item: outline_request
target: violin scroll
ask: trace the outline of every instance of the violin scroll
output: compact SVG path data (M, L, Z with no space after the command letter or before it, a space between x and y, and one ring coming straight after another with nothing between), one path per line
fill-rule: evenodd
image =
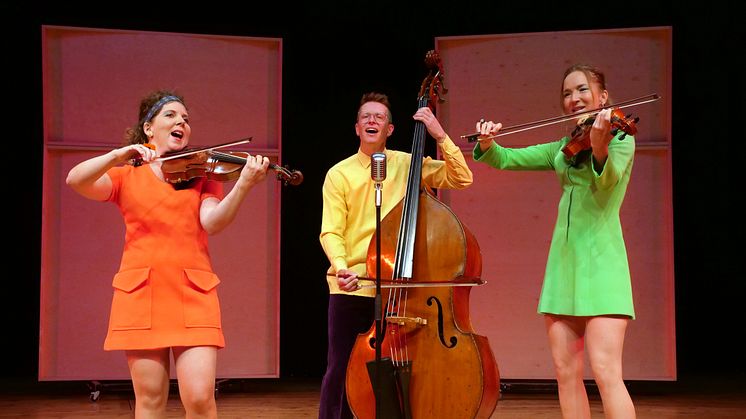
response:
M627 134L632 135L636 135L637 132L636 123L639 122L639 117L633 117L632 114L625 115L618 109L613 109L611 116L611 123L612 127L611 134L616 135L620 129L625 133L620 136L620 140L623 140Z
M276 176L278 180L282 181L284 185L289 185L295 186L300 185L303 181L303 175L300 171L296 170L291 170L286 167L288 166L283 167L270 163L270 168L277 172Z

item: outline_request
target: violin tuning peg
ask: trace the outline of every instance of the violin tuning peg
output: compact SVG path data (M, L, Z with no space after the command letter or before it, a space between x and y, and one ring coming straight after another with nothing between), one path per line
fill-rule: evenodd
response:
M626 133L626 132L622 134L619 138L620 141L625 139L627 134Z
M639 121L639 117L635 117L634 119L634 123L640 122Z
M614 127L616 128L614 128L610 131L611 135L615 136L618 133L619 129L619 128Z

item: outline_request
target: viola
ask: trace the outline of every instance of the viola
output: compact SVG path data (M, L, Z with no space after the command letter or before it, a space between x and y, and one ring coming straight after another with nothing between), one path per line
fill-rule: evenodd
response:
M571 139L561 150L565 155L569 159L575 156L582 151L591 148L590 135L590 130L595 120L595 116L591 116L581 121L574 129L571 135ZM615 136L620 130L624 133L618 138L623 141L627 134L631 135L635 135L637 131L636 124L639 120L639 117L634 117L631 115L625 115L617 108L612 110L610 121L612 129L611 134Z
M165 180L174 184L188 181L198 177L202 177L212 180L223 182L232 181L238 179L250 153L244 152L223 152L210 149L194 153L181 151L176 158L170 158L168 153L163 156L161 168ZM293 170L270 163L268 167L277 172L277 179L282 181L284 185L299 185L304 180L301 171Z

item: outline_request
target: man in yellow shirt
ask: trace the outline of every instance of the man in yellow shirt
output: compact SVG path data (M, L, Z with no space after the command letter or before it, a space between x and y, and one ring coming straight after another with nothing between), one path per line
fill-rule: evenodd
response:
M366 332L374 322L375 288L360 288L358 277L375 277L375 273L366 273L366 260L368 247L376 228L375 183L371 178L371 154L381 152L386 154L386 177L382 184L381 215L382 219L405 195L411 160L410 153L386 149L386 140L394 131L389 101L385 94L372 92L362 95L355 128L360 141L358 152L333 166L327 173L323 186L323 209L320 242L331 264L327 277L330 293L328 312L328 341L327 368L322 382L319 415L320 419L353 417L346 400L345 381L347 362L358 334ZM472 183L473 177L460 150L452 141L428 107L421 107L412 118L422 122L437 143L444 160L436 160L429 157L424 158L422 168L422 182L432 188L464 189Z

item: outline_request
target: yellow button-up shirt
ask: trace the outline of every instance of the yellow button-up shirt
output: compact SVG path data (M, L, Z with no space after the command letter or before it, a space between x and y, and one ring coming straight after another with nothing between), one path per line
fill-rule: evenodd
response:
M366 273L366 261L368 248L376 227L375 185L371 177L370 165L372 161L369 156L358 150L357 154L353 155L338 163L328 170L322 189L323 199L323 206L320 242L331 264L327 272L327 280L331 294L347 294L374 297L375 288L367 288L348 293L339 289L335 273L342 269L354 270L359 276L372 277ZM423 183L432 188L464 189L472 183L473 177L461 151L448 136L439 146L444 160L436 160L426 156L423 160L422 175ZM381 217L385 217L399 202L405 196L411 160L410 153L386 149L386 178L382 184Z

